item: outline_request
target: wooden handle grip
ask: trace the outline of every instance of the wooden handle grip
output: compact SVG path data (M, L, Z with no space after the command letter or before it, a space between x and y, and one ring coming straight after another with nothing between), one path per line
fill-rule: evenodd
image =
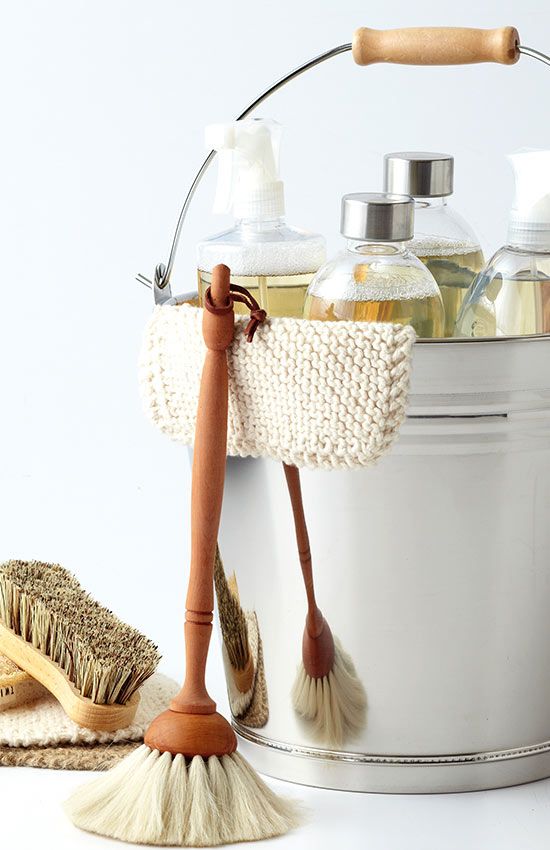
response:
M519 58L518 46L520 42L518 31L513 27L505 27L497 29L484 29L445 27L428 27L387 30L378 30L367 28L358 28L354 34L352 51L355 62L360 65L367 65L375 63L389 63L409 65L453 65L492 62L503 64L514 64Z
M228 375L226 349L232 341L234 330L234 315L232 310L218 315L204 310L203 333L207 349L202 374L196 423L192 476L191 515L191 565L186 605L187 609L185 630L186 648L186 672L184 685L179 695L172 701L171 709L187 713L208 714L215 712L215 704L206 691L205 680L205 668L212 627L214 601L213 582L214 559L222 505L226 462L228 399ZM214 307L225 307L229 305L230 271L225 265L218 265L213 270L211 293Z

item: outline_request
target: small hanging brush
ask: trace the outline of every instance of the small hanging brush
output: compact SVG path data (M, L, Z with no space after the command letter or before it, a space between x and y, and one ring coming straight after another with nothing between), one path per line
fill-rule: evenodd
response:
M137 630L124 623L85 592L75 577L62 566L34 561L13 560L0 565L0 651L53 694L73 721L81 726L98 731L111 731L127 727L133 722L139 702L139 687L155 671L160 657L154 644Z
M299 556L308 604L308 608L302 646L302 659L292 691L293 708L302 718L311 723L314 736L323 744L333 747L340 747L346 740L355 736L363 729L366 721L366 695L350 657L343 649L338 639L333 637L331 630L316 603L310 546L304 511L299 470L295 466L283 464L288 489L292 505Z
M205 846L267 838L284 833L298 822L295 804L279 799L236 751L237 739L230 725L216 710L216 705L206 691L205 670L212 627L214 597L213 572L225 477L228 404L228 375L226 351L234 336L233 300L246 304L252 311L247 333L251 341L257 324L266 317L249 294L237 287L230 297L229 268L219 264L213 272L211 288L206 292L203 331L207 348L202 375L196 425L192 480L192 511L191 560L185 629L186 671L184 686L166 711L154 720L146 733L144 745L108 773L74 794L65 806L70 817L82 829L126 841L162 845Z

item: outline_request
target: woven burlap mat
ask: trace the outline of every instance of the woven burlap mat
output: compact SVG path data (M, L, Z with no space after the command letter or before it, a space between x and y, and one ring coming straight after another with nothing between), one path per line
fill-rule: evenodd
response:
M0 766L31 767L38 768L64 770L106 770L112 767L140 745L140 741L127 743L116 743L108 745L92 745L45 747L0 747Z

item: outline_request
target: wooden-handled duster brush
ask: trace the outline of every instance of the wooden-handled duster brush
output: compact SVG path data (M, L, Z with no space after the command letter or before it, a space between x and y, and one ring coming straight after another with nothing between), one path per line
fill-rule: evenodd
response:
M328 624L316 603L310 545L304 511L299 470L295 466L283 464L293 512L298 550L308 604L308 608L302 646L302 659L292 691L292 698L295 711L306 720L311 722L315 737L327 746L340 747L346 739L356 735L365 726L366 712L366 695L362 684L358 678L351 658L343 649L338 639L334 638Z
M263 838L282 834L298 822L294 805L275 796L236 750L237 739L229 723L218 712L205 687L205 669L212 626L213 606L213 568L222 502L226 459L228 400L228 375L226 351L234 336L233 300L241 301L251 308L251 321L246 331L251 340L257 323L265 317L248 294L230 294L229 269L221 264L214 269L211 288L206 294L203 331L207 349L202 376L196 425L192 481L192 516L191 561L185 630L186 670L184 686L166 711L154 720L145 736L145 744L111 771L76 793L65 806L74 823L85 830L132 842L162 845L206 846Z

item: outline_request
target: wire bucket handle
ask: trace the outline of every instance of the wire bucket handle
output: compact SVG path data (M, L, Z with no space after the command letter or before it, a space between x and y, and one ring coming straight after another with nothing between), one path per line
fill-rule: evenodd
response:
M518 30L513 27L490 29L447 27L432 27L379 30L364 27L356 30L352 42L337 46L309 60L282 77L266 89L241 112L235 120L243 120L275 92L307 71L326 61L343 53L351 52L356 63L362 65L385 63L408 65L457 65L490 62L506 65L515 64L523 53L550 66L550 57L539 51L521 44ZM139 282L153 290L155 304L162 304L172 298L170 281L183 225L190 205L199 183L216 155L216 151L210 151L196 175L189 189L178 218L167 263L158 263L152 280L140 273L136 278Z

